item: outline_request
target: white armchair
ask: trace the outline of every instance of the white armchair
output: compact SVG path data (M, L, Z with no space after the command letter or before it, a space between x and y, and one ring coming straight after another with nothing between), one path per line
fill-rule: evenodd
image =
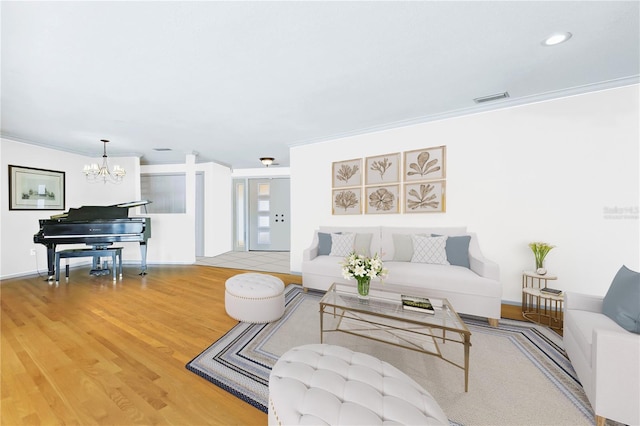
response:
M566 351L596 415L596 425L604 425L607 418L630 425L640 425L640 335L627 331L611 319L602 313L603 298L568 292L565 296L565 316L563 338Z

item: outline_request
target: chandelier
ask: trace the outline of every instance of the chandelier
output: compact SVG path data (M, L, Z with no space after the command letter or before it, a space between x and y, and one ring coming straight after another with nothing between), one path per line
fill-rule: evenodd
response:
M96 162L89 165L85 165L83 171L87 180L92 183L101 182L120 183L126 174L126 171L118 165L114 165L113 169L110 171L107 159L106 146L109 140L102 139L104 146L102 165L100 167Z

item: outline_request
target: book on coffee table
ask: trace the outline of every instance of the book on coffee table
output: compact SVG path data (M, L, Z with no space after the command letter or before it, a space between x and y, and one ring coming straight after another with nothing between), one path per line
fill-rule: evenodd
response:
M546 287L542 288L541 287L540 291L546 293L555 295L559 295L562 294L562 291L557 289Z
M434 309L431 303L428 298L412 296L402 295L401 296L402 305L403 309L427 313L435 313Z

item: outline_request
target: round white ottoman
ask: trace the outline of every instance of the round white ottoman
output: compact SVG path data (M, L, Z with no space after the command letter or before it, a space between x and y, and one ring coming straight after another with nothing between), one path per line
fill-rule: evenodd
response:
M277 320L283 315L285 307L284 292L284 284L282 280L274 276L257 273L244 273L229 278L225 284L225 307L227 314L238 321L254 323L265 323Z
M366 354L352 351L343 347L324 344L311 344L294 348L285 353L275 364L270 375L269 388L268 424L272 426L305 424L324 425L376 425L389 424L422 425L449 424L447 417L432 396L417 383L392 365Z

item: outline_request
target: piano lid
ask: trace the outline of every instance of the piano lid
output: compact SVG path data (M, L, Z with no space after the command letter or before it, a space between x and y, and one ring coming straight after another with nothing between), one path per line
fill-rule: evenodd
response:
M71 221L76 220L80 221L84 220L107 219L115 219L128 218L128 208L146 205L152 202L151 201L145 200L139 200L107 206L82 206L78 208L70 208L68 212L51 216L50 219L66 219Z
M137 207L149 204L152 202L148 200L140 200L138 201L134 201L118 204L116 206L125 208Z

